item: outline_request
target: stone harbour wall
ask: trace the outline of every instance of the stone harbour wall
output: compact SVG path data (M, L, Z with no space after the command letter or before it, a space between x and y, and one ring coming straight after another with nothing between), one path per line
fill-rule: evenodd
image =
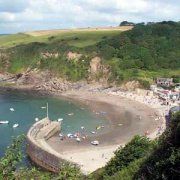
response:
M47 136L50 137L52 136L59 131L60 131L60 123L51 121L47 118L44 119L36 123L32 126L28 132L27 137L27 142L26 151L31 160L36 164L41 167L49 171L56 173L58 173L60 170L61 165L65 163L66 161L61 158L51 149L48 149L46 146L46 142Z
M27 148L26 150L28 155L33 162L39 166L49 171L57 173L60 171L60 165L65 161L56 156L44 150L35 144L27 138Z

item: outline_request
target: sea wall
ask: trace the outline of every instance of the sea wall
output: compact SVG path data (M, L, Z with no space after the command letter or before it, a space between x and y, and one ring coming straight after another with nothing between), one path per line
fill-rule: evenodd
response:
M60 131L60 124L57 122L53 122L46 118L34 124L30 129L27 134L27 143L26 150L28 155L33 162L39 166L45 169L53 172L58 173L60 170L61 165L66 162L66 161L61 158L55 153L53 153L53 150L48 147L46 143L47 138L49 138L53 136L56 133Z
M60 166L63 161L64 160L60 159L56 156L48 152L42 148L38 146L31 141L27 138L27 153L30 158L34 163L43 168L49 171L51 171L57 173L60 171Z

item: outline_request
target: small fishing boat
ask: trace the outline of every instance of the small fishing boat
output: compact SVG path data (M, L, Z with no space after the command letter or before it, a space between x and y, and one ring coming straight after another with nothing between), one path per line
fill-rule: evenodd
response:
M84 130L86 128L83 126L81 126L81 129Z
M92 141L91 144L94 145L99 145L99 141L95 140L96 141Z
M38 120L39 122L39 118L35 118L36 123Z
M93 134L97 133L95 131L91 131L92 135Z
M96 129L97 130L101 129L101 126L97 126Z
M0 121L0 124L8 124L10 122L8 121Z
M17 128L19 125L20 124L15 124L14 123L13 128Z
M63 134L59 133L61 134L59 134L60 140L64 140L64 138L65 138Z
M60 132L59 137L63 137L63 133L62 135Z
M13 112L15 111L14 108L10 108L10 111Z
M118 126L122 126L124 124L118 124Z
M66 135L68 136L66 137L70 138L74 138L74 135L70 133Z
M46 107L41 107L41 109L46 109Z
M59 122L63 121L63 118L59 118L58 121Z
M76 139L77 142L81 142L81 140L78 136Z
M74 113L70 113L67 115L71 116L75 114Z

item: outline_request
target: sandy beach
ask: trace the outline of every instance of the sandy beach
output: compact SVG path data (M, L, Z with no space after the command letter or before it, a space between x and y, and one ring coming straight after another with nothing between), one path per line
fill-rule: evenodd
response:
M87 106L93 112L95 116L102 116L101 111L106 113L102 115L109 121L108 127L103 127L107 129L104 133L101 133L101 129L97 130L97 134L90 136L78 143L75 139L71 139L67 138L62 141L58 135L54 136L47 141L47 144L54 150L60 154L63 158L79 165L83 173L88 174L103 166L114 156L114 152L118 147L123 146L128 142L136 135L146 135L150 138L154 138L161 134L165 128L165 121L164 114L168 107L162 107L158 101L155 97L143 97L133 94L127 92L125 93L121 92L115 93L111 91L107 92L90 92L86 90L73 90L62 93L62 97L69 98L77 103L81 103ZM97 146L93 146L90 142L94 140L98 140L100 144Z

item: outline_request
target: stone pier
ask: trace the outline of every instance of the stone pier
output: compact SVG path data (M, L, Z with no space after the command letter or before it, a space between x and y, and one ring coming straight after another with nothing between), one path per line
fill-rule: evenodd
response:
M27 153L31 160L38 165L43 168L50 171L57 173L59 172L61 164L65 162L60 156L60 154L58 153L49 146L46 142L47 140L57 133L60 132L61 126L62 125L58 122L49 120L49 118L45 118L35 123L29 130L27 134Z

